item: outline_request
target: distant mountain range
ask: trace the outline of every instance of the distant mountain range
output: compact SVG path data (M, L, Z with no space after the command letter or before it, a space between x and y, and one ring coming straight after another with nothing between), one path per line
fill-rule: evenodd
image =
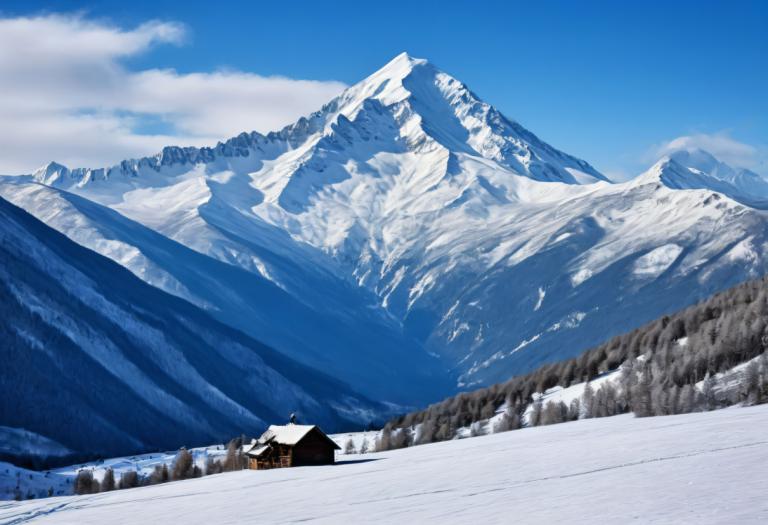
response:
M611 337L742 281L765 274L768 184L760 175L727 166L703 151L679 152L665 158L634 180L617 185L585 161L557 150L480 99L463 84L426 61L403 54L314 113L273 134L244 133L212 148L166 148L158 155L97 169L69 169L53 162L32 174L0 178L0 194L74 241L117 262L148 283L203 308L214 318L272 347L285 356L342 381L362 396L399 405L421 405L470 385L488 384L576 354Z

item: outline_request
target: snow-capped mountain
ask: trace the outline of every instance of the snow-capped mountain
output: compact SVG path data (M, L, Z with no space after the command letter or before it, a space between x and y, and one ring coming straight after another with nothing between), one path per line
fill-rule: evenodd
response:
M403 54L314 113L279 132L242 134L212 148L165 148L159 155L100 169L71 169L52 163L32 175L0 184L0 193L74 239L124 265L148 282L207 307L219 318L316 367L324 355L329 373L380 399L420 402L452 388L439 378L458 386L504 379L545 362L571 356L614 335L765 271L766 215L746 205L763 197L745 199L714 185L714 179L737 189L741 197L760 188L747 174L733 175L720 163L714 171L696 160L668 159L667 168L657 167L633 181L614 185L588 163L557 150L480 99L463 84L426 61ZM197 252L195 256L220 262L270 284L310 311L326 315L361 336L334 344L334 333L316 343L302 316L277 315L280 337L267 333L275 311L271 295L246 294L237 298L237 282L215 276L223 269L200 271L222 287L219 293L201 294L171 258L161 262L160 236ZM116 236L112 223L127 221L159 236L139 242L134 234ZM362 336L361 327L383 327L389 339ZM299 338L302 344L286 344L287 334ZM371 381L383 370L387 379ZM372 362L375 372L362 372Z
M750 207L764 209L768 208L768 180L754 172L743 168L734 168L718 160L709 153L700 149L676 151L663 157L642 176L647 179L656 179L669 188L681 190L712 190L727 196Z
M75 243L18 208L0 198L0 363L0 420L4 436L19 434L25 439L5 440L0 450L1 457L51 456L51 443L58 444L54 456L104 455L203 443L230 438L243 432L258 433L271 422L285 419L292 410L339 428L368 423L384 407L359 395L335 379L300 364L232 328L218 322L197 307L146 284L115 263Z
M677 151L659 160L647 173L647 177L655 177L668 187L675 189L707 189L719 192L730 197L735 200L750 206L763 209L768 208L768 180L758 174L746 169L736 169L718 160L710 154L700 149Z

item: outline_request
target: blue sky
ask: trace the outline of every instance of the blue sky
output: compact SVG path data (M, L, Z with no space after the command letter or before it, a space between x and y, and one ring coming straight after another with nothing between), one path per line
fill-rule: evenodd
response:
M365 6L360 2L227 2L190 4L160 0L149 2L25 2L4 2L0 14L3 18L63 14L128 32L154 19L179 24L184 34L176 38L159 37L139 50L111 58L128 72L173 69L181 76L224 71L354 84L403 50L428 60L463 81L480 96L558 148L585 159L610 175L627 176L645 168L669 141L683 137L682 144L707 146L727 161L739 163L767 175L768 108L768 2L452 2L376 2ZM115 109L111 115L138 135L156 133L159 137L211 139L191 128L180 134L174 119L130 107ZM327 83L314 95L319 99L339 84ZM155 143L138 143L142 147L153 147Z

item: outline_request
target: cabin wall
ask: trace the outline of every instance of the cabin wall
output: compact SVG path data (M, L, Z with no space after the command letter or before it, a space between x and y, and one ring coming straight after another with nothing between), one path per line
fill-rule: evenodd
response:
M248 469L261 470L274 468L289 467L293 465L292 457L293 453L292 447L285 445L275 445L268 451L257 457L249 457Z
M293 449L293 466L334 464L335 460L335 450L332 444L324 437L316 431L312 431L299 442Z

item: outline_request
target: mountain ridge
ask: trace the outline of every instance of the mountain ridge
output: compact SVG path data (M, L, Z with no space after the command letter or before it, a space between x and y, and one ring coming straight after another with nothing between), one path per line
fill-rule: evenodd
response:
M477 98L465 85L422 60L402 54L307 117L269 135L247 134L219 156L196 149L177 163L156 161L159 170L137 160L136 176L88 177L83 185L64 178L56 166L37 177L55 187L76 193L203 255L261 276L313 308L332 310L317 299L337 286L349 287L349 300L401 332L410 355L435 355L434 374L444 367L458 388L491 381L578 353L606 337L692 303L703 296L766 272L766 216L757 209L704 187L680 191L652 175L614 184L587 163L557 150ZM410 369L382 347L372 353L363 342L353 363L364 363L373 354L386 369ZM4 195L41 216L45 214L40 203L9 186L0 185ZM124 255L100 237L89 246L117 261ZM340 308L347 327L359 323L355 308ZM152 272L134 258L131 270L149 280ZM50 217L61 231L77 237L71 223ZM268 315L269 303L257 304L259 315ZM143 249L124 238L137 252ZM351 377L356 364L344 372ZM337 354L354 356L352 349Z
M155 155L133 159L127 159L110 167L70 169L53 161L33 172L34 180L47 184L55 184L68 176L76 180L75 184L81 185L93 180L105 180L115 175L138 176L145 167L156 171L177 164L192 164L213 162L218 157L249 157L255 150L283 140L291 146L297 140L337 124L340 117L353 121L367 100L378 100L385 106L393 106L420 97L431 98L424 88L437 80L446 87L454 88L451 94L454 103L470 101L486 123L499 129L508 128L520 137L512 137L513 146L526 141L551 155L573 163L589 177L599 180L609 180L587 163L556 150L514 121L506 118L491 106L481 101L462 83L439 70L425 59L416 59L403 52L376 72L348 89L307 118L303 117L279 131L262 134L254 131L241 133L212 147L190 147L168 146ZM492 151L494 155L502 158L521 154L520 151ZM577 181L572 173L557 173L559 179L573 183ZM523 155L529 160L537 155L523 148ZM517 160L513 165L519 169L524 164ZM490 149L498 144L490 144L484 149ZM476 148L473 153L483 156ZM433 128L432 132L439 135L439 131Z

